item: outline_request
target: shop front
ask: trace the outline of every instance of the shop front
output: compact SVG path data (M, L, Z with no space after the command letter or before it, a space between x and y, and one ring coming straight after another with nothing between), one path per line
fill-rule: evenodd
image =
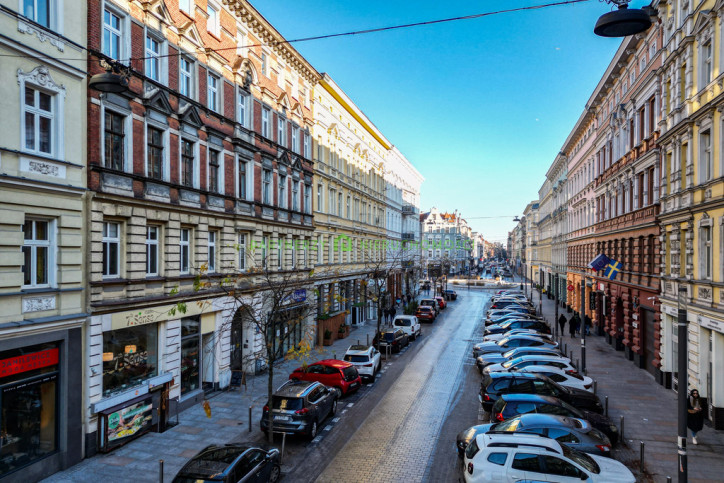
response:
M0 341L0 478L4 481L32 481L40 479L81 460L82 434L80 430L81 408L81 328L54 332L34 336Z

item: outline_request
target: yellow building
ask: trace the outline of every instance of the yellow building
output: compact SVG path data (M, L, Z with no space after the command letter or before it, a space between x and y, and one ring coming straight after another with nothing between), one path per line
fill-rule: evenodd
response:
M1 480L10 473L27 481L36 481L78 462L82 458L83 330L86 319L85 308L83 240L83 205L85 189L86 143L86 53L82 47L86 41L86 2L55 2L49 10L34 8L41 3L1 0L0 21L0 78L2 82L0 136L0 368L2 439Z
M722 46L722 19L724 12L720 2L712 0L701 2L674 0L659 8L664 24L664 60L661 72L661 84L664 92L660 142L662 151L661 207L662 253L662 366L666 385L678 390L677 369L677 352L681 334L677 333L677 314L679 290L683 291L681 301L688 312L689 388L697 388L707 403L707 415L717 429L724 429L724 304L722 299L724 283L724 165L722 146L724 138L723 94L724 50Z

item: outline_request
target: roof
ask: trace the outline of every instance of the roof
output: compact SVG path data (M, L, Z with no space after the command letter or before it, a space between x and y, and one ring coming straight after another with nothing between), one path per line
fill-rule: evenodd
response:
M325 359L316 362L313 364L319 364L337 368L342 369L349 367L354 365L349 362L335 359Z
M545 396L536 394L514 393L509 393L507 394L502 394L500 397L503 401L510 402L514 401L519 402L535 402L546 403L555 405L559 405L562 401L557 398L550 396Z
M206 447L183 466L179 473L180 476L193 477L208 480L221 480L228 470L239 457L251 448L251 446L229 444L227 445L211 445Z
M311 387L319 383L311 381L288 381L288 382L279 387L274 393L274 395L284 397L301 397L309 391Z
M525 413L516 417L520 419L522 427L526 428L538 426L555 426L580 428L586 424L581 422L582 420L565 416L549 414L533 413Z

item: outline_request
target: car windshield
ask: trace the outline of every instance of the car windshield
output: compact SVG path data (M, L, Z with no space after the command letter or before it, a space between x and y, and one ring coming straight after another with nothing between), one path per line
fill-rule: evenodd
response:
M272 399L273 403L272 408L276 410L288 410L295 411L303 408L303 402L301 398L290 398L278 396L273 396Z
M507 369L523 360L522 358L515 358L517 359L513 359L502 364L503 367Z
M369 356L365 355L359 355L347 354L344 356L344 360L348 362L355 363L361 363L368 362L369 360Z
M595 474L600 474L600 468L593 458L588 455L584 453L571 448L564 444L562 444L561 447L563 451L563 455L581 466L585 469Z
M395 325L398 326L403 326L407 327L411 326L411 321L407 319L398 319L396 320L395 321Z
M351 366L343 369L342 371L344 375L345 381L351 381L357 378L358 376L358 372L356 368Z
M519 428L521 420L519 417L515 417L502 422L495 425L490 429L497 431L506 431L511 432L515 431Z
M389 342L394 341L395 339L395 334L391 332L389 332L383 334L383 339Z

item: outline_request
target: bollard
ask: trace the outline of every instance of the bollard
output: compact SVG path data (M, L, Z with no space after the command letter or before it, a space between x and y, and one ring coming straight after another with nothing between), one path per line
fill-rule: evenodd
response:
M607 418L608 416L608 403L609 397L607 396L605 396L605 411L604 413Z
M360 345L360 340L358 338L357 342L357 345Z
M368 348L370 344L369 341L369 334L370 333L366 334L367 342L367 343Z
M595 396L597 393L597 382L594 378L593 383L593 392Z
M620 439L623 443L624 435L624 417L622 414L620 417Z
M250 404L249 409L249 427L248 431L251 432L252 432L252 407Z
M577 358L576 361L576 369L580 371L580 359Z
M164 465L164 461L165 460L161 459L159 461L159 483L163 483L163 477L164 469L163 471Z
M670 483L672 482L672 478L669 476L667 476L666 481L666 483Z
M285 441L287 433L285 432L283 433L282 434L282 444L279 462L280 466L283 462L283 460L285 452Z
M642 441L640 441L640 469L641 473L644 473L645 469L644 470L645 464L644 465L645 450L645 443Z
M333 352L333 359L336 359L336 352Z

